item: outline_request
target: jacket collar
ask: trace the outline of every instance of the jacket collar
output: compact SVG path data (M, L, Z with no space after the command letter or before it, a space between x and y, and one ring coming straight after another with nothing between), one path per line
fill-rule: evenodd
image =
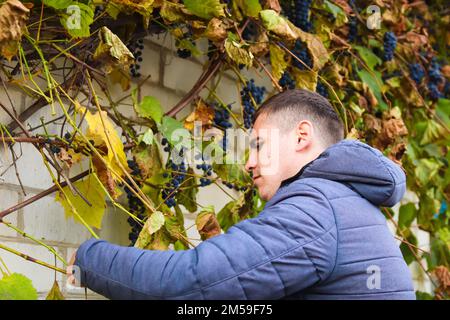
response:
M282 181L280 187L281 188L288 185L293 182L301 178L302 175L307 168L312 165L314 161L324 156L325 151L323 151L319 156L308 163L301 168L295 175L288 178Z

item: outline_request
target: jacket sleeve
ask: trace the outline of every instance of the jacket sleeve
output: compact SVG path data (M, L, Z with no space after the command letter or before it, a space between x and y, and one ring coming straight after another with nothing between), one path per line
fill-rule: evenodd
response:
M75 263L81 270L81 283L96 292L112 299L279 299L299 292L325 279L333 271L336 255L336 226L329 202L320 193L306 186L303 191L265 208L257 217L243 221L230 228L227 232L204 241L195 248L183 251L155 251L114 245L102 240L91 239L82 244L78 250Z

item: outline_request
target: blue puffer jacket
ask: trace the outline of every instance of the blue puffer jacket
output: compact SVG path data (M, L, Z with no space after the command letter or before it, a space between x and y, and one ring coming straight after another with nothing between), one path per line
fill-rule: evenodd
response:
M401 199L405 191L405 176L401 169L377 150L357 141L344 140L325 150L318 158L307 165L295 176L284 181L274 197L268 201L263 211L255 218L243 221L230 228L227 233L212 238L187 251L152 251L114 245L104 241L91 239L82 244L78 251L75 264L82 270L81 282L92 290L112 299L362 299L415 299L410 272L378 206L393 206Z

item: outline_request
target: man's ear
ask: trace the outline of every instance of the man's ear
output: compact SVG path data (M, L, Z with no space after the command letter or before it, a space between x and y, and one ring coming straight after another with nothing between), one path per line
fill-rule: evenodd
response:
M296 137L297 141L295 149L297 151L302 151L306 149L310 146L312 142L313 132L313 127L310 121L306 120L303 120L298 123L296 130Z

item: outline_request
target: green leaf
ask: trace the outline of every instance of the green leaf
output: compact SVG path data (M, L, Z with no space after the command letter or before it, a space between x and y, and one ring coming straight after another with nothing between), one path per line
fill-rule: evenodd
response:
M89 6L85 4L78 2L73 2L72 6L69 7L66 12L61 15L60 21L66 30L72 37L79 38L84 38L90 36L90 25L93 23L94 13L93 9Z
M371 70L373 70L375 66L380 64L383 62L382 61L378 56L373 53L373 51L368 48L360 46L354 46L354 47L358 52L360 56Z
M153 143L154 136L153 132L151 128L149 128L144 134L140 136L138 142L143 142L147 145L152 145Z
M214 17L219 18L217 17L225 16L224 10L222 5L219 0L183 0L184 3L187 9L195 15L201 18L209 20Z
M417 253L417 249L415 248L417 245L417 239L414 234L410 233L409 237L405 240L414 246L409 246L404 242L401 243L400 248L401 251L404 259L408 266L411 263L416 260L415 257L414 253L418 254Z
M228 56L238 65L243 64L246 66L251 67L253 62L253 55L250 51L249 48L245 49L242 45L237 42L233 41L228 38L225 41L225 49Z
M47 6L56 9L60 10L65 9L74 3L74 1L72 0L43 0L43 3Z
M406 204L401 206L399 210L399 214L398 225L401 228L409 228L409 227L414 219L415 219L417 215L417 211L415 205L412 203L408 203Z
M187 181L183 183L183 187L187 188L179 191L176 196L177 203L182 205L190 212L197 212L197 206L196 199L198 191L197 183L197 179L193 176L194 172L192 168L189 168Z
M60 290L59 286L57 281L54 281L54 283L46 298L46 300L65 300L65 298Z
M170 143L178 148L184 147L190 150L192 145L192 138L190 132L185 128L181 122L171 117L165 116L162 119L162 123L159 128L164 137L166 137Z
M414 170L417 179L420 183L423 186L427 185L434 177L438 172L440 166L439 165L435 160L431 159L425 159L420 159L417 164L416 168Z
M235 205L235 201L230 201L232 202L227 203L219 212L217 215L217 219L221 228L226 232L227 232L229 228L238 222L238 218L235 214L234 215L232 210Z
M450 127L450 99L444 99L442 98L437 101L436 108L436 114L446 125L446 126Z
M152 119L157 123L161 123L161 122L163 115L163 110L160 103L158 99L152 96L145 96L142 100L137 107L137 112L139 116L147 118Z
M268 10L263 10L259 12L262 21L265 28L272 32L281 38L292 41L298 38L298 36L294 30L289 24L288 21L281 16L277 14L274 10Z
M425 129L423 133L422 139L420 141L420 145L423 145L435 142L441 138L441 137L445 138L446 136L446 129L436 122L432 120L427 120Z
M37 300L38 297L36 289L34 288L30 279L21 274L13 273L14 274L4 276L0 281L0 300Z
M162 212L158 211L156 211L150 216L145 225L144 229L145 227L150 235L154 233L160 229L164 224L165 222L165 218Z
M260 4L259 0L235 0L238 6L246 16L254 17L254 18L258 17L259 12L262 10L261 4Z
M307 70L301 70L297 68L295 68L292 72L292 74L294 78L296 83L296 87L309 90L311 91L315 91L316 89L318 78L318 74L315 72Z
M180 49L185 49L190 51L194 57L197 57L202 55L202 53L193 42L188 39L182 39L178 41L177 47Z
M189 249L188 246L184 245L180 240L177 240L174 244L174 250L176 251L185 250Z
M54 200L60 202L64 209L66 217L73 217L77 222L81 222L77 215L73 211L68 201L69 200L80 216L88 225L100 229L106 206L105 195L104 189L99 180L94 177L95 173L92 173L86 178L73 184L85 198L89 201L90 205L77 194L75 196L67 186L63 188L68 200L65 197L61 192L58 192Z
M325 8L328 12L332 13L335 18L336 18L336 22L335 22L337 27L341 26L348 22L348 19L345 13L342 9L342 8L334 4L327 0L324 1L325 7Z
M282 76L288 64L285 58L285 54L284 50L279 47L275 45L271 45L269 46L270 54L270 58L272 70L273 75L276 80L279 80Z
M381 73L377 71L372 71L372 74L370 73L366 70L357 70L357 73L360 78L362 82L366 83L367 85L371 90L377 99L381 110L385 110L387 109L387 105L386 104L382 98L381 91L381 87L383 84Z

